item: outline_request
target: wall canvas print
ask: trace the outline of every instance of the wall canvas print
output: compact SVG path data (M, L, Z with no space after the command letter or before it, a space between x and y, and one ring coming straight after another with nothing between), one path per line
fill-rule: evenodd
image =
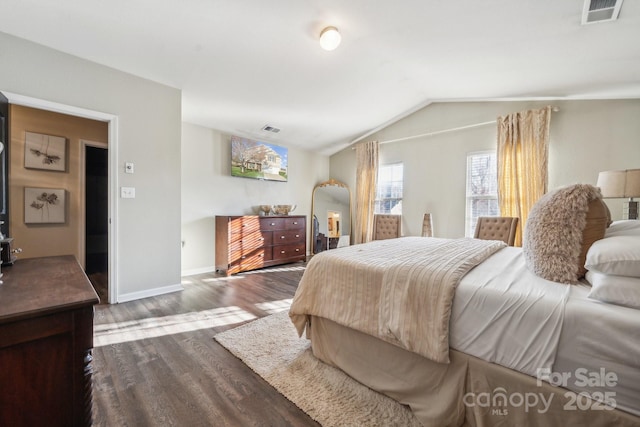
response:
M288 149L277 145L236 136L231 136L231 175L234 176L266 180L283 181L288 181Z
M62 137L30 132L25 132L25 168L38 169L53 171L66 171L66 138Z
M25 201L24 205L25 215L25 224L42 224L65 223L65 199L66 191L63 189L39 188L31 187L25 187Z

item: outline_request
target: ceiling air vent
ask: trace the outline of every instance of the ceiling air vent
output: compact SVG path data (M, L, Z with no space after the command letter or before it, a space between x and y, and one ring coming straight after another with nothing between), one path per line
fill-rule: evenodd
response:
M264 131L275 133L281 132L280 131L280 129L272 126L270 125L266 125L261 129Z
M582 18L582 25L586 24L616 20L618 17L623 0L585 0Z

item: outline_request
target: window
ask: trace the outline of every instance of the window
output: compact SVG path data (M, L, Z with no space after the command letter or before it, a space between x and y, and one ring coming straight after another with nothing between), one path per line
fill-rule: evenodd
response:
M375 204L375 213L380 214L402 214L403 182L403 163L397 163L393 164L380 166L378 172L378 179Z
M499 216L499 210L497 194L497 164L495 151L468 153L467 160L467 178L466 201L466 237L473 237L478 217L485 216Z

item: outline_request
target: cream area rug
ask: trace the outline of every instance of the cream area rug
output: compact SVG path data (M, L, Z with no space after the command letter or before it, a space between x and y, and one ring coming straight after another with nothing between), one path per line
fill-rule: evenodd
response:
M407 407L362 385L339 370L320 361L312 354L309 340L299 337L288 316L289 312L285 311L262 318L228 331L216 335L215 339L298 407L323 426L420 426L419 422Z

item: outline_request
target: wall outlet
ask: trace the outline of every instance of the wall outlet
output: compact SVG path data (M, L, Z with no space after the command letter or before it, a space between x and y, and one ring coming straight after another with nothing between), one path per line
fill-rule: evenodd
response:
M135 188L133 187L121 187L121 198L135 198Z

